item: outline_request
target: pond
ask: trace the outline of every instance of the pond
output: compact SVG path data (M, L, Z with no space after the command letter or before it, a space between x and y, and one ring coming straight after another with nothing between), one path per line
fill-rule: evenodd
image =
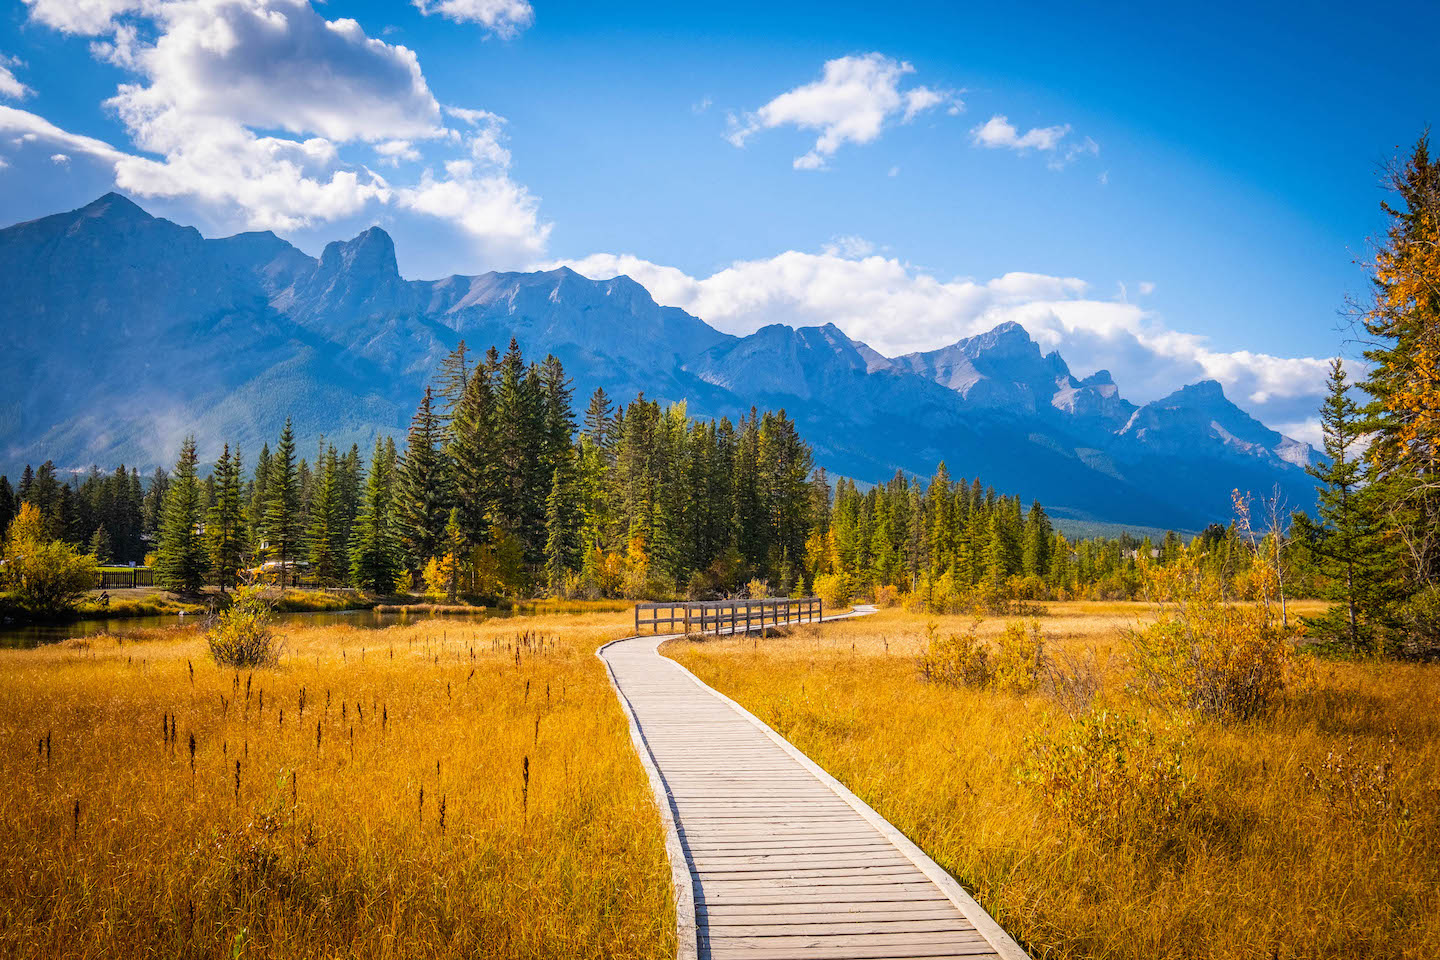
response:
M29 648L74 638L105 634L127 636L141 630L180 625L201 621L201 616L158 615L137 617L81 620L64 623L0 623L0 648ZM467 622L478 622L485 619L521 615L524 611L488 609L483 612L456 614L431 613L423 611L383 612L367 609L340 611L276 613L274 623L280 626L288 624L312 626L350 625L365 629L376 629L434 618L462 619Z

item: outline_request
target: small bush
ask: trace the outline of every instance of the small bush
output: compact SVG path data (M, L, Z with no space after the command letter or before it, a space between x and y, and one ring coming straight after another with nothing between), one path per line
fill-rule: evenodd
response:
M933 623L928 627L926 648L918 657L918 666L921 679L950 686L965 686L982 688L990 685L994 678L994 670L987 645L978 638L976 631L981 621L976 620L967 632L940 637Z
M1175 563L1146 571L1146 587L1160 603L1155 623L1130 634L1139 692L1167 707L1189 707L1216 719L1248 719L1266 712L1280 699L1293 668L1294 645L1291 633L1278 625L1264 608L1224 602L1219 581L1202 573L1190 552L1184 551Z
M1074 654L1062 650L1049 653L1043 659L1040 682L1043 692L1061 707L1071 719L1076 719L1088 711L1103 687L1105 671L1093 648L1087 648L1083 654Z
M1026 761L1020 772L1021 781L1033 784L1052 811L1068 824L1113 842L1162 841L1172 834L1193 802L1195 778L1184 761L1188 740L1173 729L1157 730L1142 717L1105 710L1093 710L1054 733L1032 736L1026 740Z
M1045 658L1044 645L1038 622L1031 620L1028 631L1024 624L1017 621L1008 623L1001 637L993 661L993 684L997 690L1017 694L1027 694L1037 687Z
M854 591L854 585L852 580L848 575L841 573L816 576L813 586L815 595L821 599L825 606L838 609L849 605L853 599Z
M893 585L882 584L876 587L874 593L874 602L877 607L884 608L899 606L899 590Z
M278 637L268 628L273 612L258 586L248 585L237 590L229 607L219 611L209 619L205 635L213 659L218 665L238 667L268 666L277 663L282 648Z

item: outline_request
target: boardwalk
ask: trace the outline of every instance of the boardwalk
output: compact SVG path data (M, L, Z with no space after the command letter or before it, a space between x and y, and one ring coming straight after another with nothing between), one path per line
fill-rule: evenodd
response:
M747 712L656 652L661 636L619 640L599 652L631 717L632 733L665 817L675 878L680 958L779 960L783 958L894 958L997 957L1018 960L1027 956L947 874L866 805Z

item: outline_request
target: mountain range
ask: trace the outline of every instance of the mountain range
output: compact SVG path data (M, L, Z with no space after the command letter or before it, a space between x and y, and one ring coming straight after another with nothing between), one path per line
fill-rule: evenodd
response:
M224 440L240 443L251 458L291 415L306 453L324 440L367 451L377 433L402 433L427 378L461 338L478 351L517 338L528 357L556 354L575 381L578 405L598 385L620 402L637 396L687 404L691 416L738 416L753 406L787 409L815 449L817 465L864 482L882 482L899 470L927 476L942 458L950 471L1041 502L1061 521L1194 529L1229 516L1232 488L1267 494L1277 486L1295 507L1312 503L1313 485L1303 468L1317 457L1312 448L1270 429L1233 404L1214 380L1193 384L1141 407L1126 400L1106 370L1077 379L1057 352L1044 353L1020 325L1008 323L938 350L888 358L834 327L767 326L743 338L724 333L678 308L659 306L642 285L624 276L596 282L566 268L413 281L401 278L391 238L379 227L328 245L317 260L267 231L207 240L195 229L157 218L113 192L80 209L0 229L0 473L52 459L61 469L125 463L146 470L173 461L183 435L195 432L205 458Z

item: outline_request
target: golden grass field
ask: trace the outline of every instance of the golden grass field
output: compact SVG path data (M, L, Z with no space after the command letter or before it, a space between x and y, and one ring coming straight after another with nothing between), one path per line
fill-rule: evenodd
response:
M1036 958L1428 958L1440 953L1440 667L1313 661L1313 679L1264 720L1224 725L1199 719L1186 723L1185 760L1198 800L1187 812L1175 840L1159 846L1099 837L1071 825L1016 775L1027 759L1026 737L1062 728L1070 719L1051 699L925 684L914 663L931 623L942 633L964 631L971 620L886 610L872 617L817 627L796 627L784 638L672 642L663 650L753 711L877 809L957 877ZM1094 651L1105 681L1098 702L1108 707L1154 713L1128 694L1125 631L1146 617L1149 607L1130 603L1054 603L1039 621L1050 651ZM999 617L982 624L980 636L996 637L1004 627Z
M18 957L669 957L674 950L674 918L661 826L622 714L594 649L624 634L629 615L593 613L492 620L429 620L373 632L350 627L284 628L286 649L278 668L236 672L213 665L195 628L151 632L137 641L105 638L0 654L0 955Z

